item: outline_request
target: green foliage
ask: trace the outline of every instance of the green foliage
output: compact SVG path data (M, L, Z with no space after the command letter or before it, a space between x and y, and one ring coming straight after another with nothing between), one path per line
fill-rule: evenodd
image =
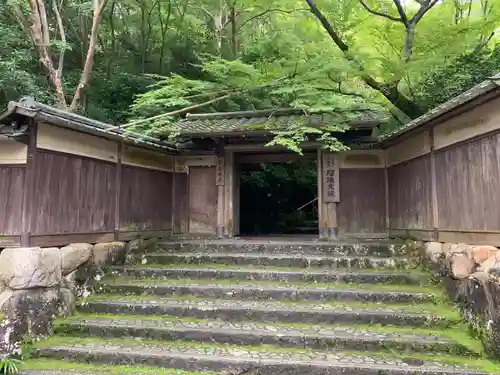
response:
M416 97L424 110L427 111L440 104L456 96L474 86L480 83L486 78L492 76L500 71L500 45L494 48L485 48L480 51L476 51L461 55L435 70L423 76L420 81L416 84Z
M7 358L0 360L0 374L3 375L8 375L15 374L19 373L19 368L23 363L22 361L17 359L11 358Z
M214 0L123 0L109 0L101 22L91 81L85 92L83 114L109 123L124 123L207 103L188 112L232 111L277 108L300 108L310 111L325 109L343 113L350 109L372 109L385 113L393 112L393 104L377 90L369 87L363 77L367 74L382 84L393 85L415 105L416 112L407 114L413 117L448 99L499 70L498 35L490 37L500 22L500 0L440 2L417 25L411 58L406 60L402 54L406 33L402 24L367 12L357 0L315 0L318 7L349 49L348 55L339 49L303 0L238 0L234 2ZM0 5L0 105L26 94L51 105L54 94L49 87L45 71L28 35L26 27L15 14L15 10L29 11L27 1L9 0ZM66 44L60 39L54 14L49 5L48 10L54 64L58 61L57 52L64 51L63 85L69 94L78 84L88 46L86 41L91 25L91 2L84 0L62 0L61 5ZM274 144L282 144L296 151L298 142L311 136L324 140L329 150L340 150L343 146L330 134L343 129L314 129L295 123L275 134ZM177 116L166 116L134 128L147 133L167 128L184 113ZM365 0L371 8L397 17L393 0ZM410 0L405 5L410 16L416 12L419 3ZM344 128L342 119L335 127Z

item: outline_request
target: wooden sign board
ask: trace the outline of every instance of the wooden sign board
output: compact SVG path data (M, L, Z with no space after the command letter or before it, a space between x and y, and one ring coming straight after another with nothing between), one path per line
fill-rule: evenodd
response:
M323 193L323 202L328 203L336 203L340 201L339 182L339 164L337 158L335 154L325 152L323 155L322 171Z
M223 186L224 184L224 176L225 162L224 157L219 156L218 158L217 156L216 167L216 185L219 186Z

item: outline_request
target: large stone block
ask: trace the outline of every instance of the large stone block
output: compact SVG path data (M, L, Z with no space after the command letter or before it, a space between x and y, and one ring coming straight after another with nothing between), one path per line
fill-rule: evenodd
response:
M456 279L464 279L468 277L474 270L475 265L473 260L466 254L462 253L457 253L452 255L451 260L451 269L452 277Z
M147 244L145 240L141 239L136 239L127 243L126 248L126 256L125 263L128 264L134 264L138 262L146 251L147 247Z
M31 248L12 248L4 249L0 254L0 282L11 289L16 290L36 288L42 287L47 288L58 286L61 282L62 275L61 270L61 251L57 248L47 248L33 247Z
M93 245L86 243L74 243L61 248L61 253L62 261L61 263L62 275L65 276L69 274L85 263L89 260L92 254L93 249Z
M476 264L480 265L489 258L499 252L499 249L493 246L472 246L472 249L471 254Z
M94 246L94 255L93 259L95 265L99 266L103 266L119 264L124 264L126 255L126 248L124 242L112 242L110 243L99 243Z
M500 252L493 252L492 254L477 267L477 271L488 273L491 269L495 269L500 268Z
M54 318L57 314L59 299L59 288L37 288L26 290L18 290L12 291L11 296L3 303L2 310L9 325L11 330L10 339L11 342L20 342L27 337L32 338L36 338L47 337L53 333L52 323Z
M436 263L445 257L444 251L443 248L443 244L439 242L429 242L425 243L424 248L425 254L430 261L431 259L431 262Z

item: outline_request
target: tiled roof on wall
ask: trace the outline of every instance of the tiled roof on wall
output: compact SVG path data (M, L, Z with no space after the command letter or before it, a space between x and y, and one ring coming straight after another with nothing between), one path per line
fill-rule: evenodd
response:
M353 128L360 127L373 127L388 119L379 113L371 110L356 110L339 113L329 112L320 112L308 113L303 110L297 109L279 109L277 110L265 110L219 113L193 114L188 114L186 118L173 124L173 129L168 131L177 131L183 135L215 135L251 133L267 133L273 130L283 129L292 122L306 119L313 126L318 126L327 122L333 124L338 124L346 120Z

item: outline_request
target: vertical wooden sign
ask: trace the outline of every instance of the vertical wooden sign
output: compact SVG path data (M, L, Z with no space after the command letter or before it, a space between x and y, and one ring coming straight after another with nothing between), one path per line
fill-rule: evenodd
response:
M225 183L224 182L225 158L222 156L218 156L216 162L216 174L217 196L217 225L216 232L218 237L220 238L224 236L224 214L225 210L224 187Z
M335 154L323 152L323 174L322 178L323 182L323 202L328 203L336 203L340 201L339 182L339 166L338 161Z
M223 186L224 184L224 177L225 161L224 157L220 156L217 157L216 166L216 182L217 186Z

